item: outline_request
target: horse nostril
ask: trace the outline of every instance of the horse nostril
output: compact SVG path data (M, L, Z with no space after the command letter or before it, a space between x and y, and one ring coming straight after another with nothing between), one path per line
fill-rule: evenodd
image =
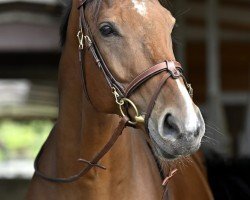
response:
M192 138L192 137L196 138L200 136L201 132L201 126L198 126L195 130L191 131L187 131L186 134L187 136Z
M167 139L181 139L178 137L181 137L180 130L177 124L175 119L171 114L167 114L164 120L163 125L163 131L162 136Z
M196 138L200 135L201 130L201 126L199 125L193 135L194 135L195 139Z

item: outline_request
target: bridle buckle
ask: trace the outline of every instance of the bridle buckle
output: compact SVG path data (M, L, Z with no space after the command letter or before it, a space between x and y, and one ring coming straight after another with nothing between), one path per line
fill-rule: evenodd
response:
M89 36L87 35L84 36L85 44L89 49L92 45L92 42Z
M112 89L112 92L115 98L116 104L121 105L125 104L124 103L120 97L120 96L115 87L110 88Z
M145 121L145 117L139 114L139 112L136 105L135 106L134 102L127 98L121 98L115 87L112 87L112 92L115 98L115 100L119 107L121 115L124 117L126 117L131 118L126 115L128 114L125 114L124 110L123 110L126 103L130 105L133 109L135 113L135 117L134 117L133 121L131 120L127 122L131 125L136 125L138 123L144 123Z
M83 41L83 33L82 29L80 29L77 34L77 36L79 44L79 49L83 50L84 46Z
M167 63L167 69L169 73L173 79L178 79L181 75L180 71L176 67L173 61L166 61Z
M134 103L134 102L127 98L122 98L121 100L122 104L119 104L119 108L122 116L125 117L131 118L129 117L125 114L123 108L124 110L125 103L129 104L133 109L135 113L134 119L133 120L129 120L128 123L131 125L135 125L139 123L144 123L145 121L145 117L139 114L139 112L135 104Z
M193 93L194 95L192 85L187 83L186 86L190 96L191 96L192 99L193 97Z
M79 44L79 49L83 50L84 46L84 41L86 46L87 48L88 46L88 48L92 46L92 42L89 36L88 35L84 35L82 29L80 29L77 34L77 36Z

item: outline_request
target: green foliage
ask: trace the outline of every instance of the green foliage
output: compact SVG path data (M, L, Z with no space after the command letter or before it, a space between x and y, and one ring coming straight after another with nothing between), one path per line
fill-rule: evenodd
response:
M46 120L19 121L7 120L2 120L0 123L0 160L19 159L34 159L39 150L46 139L53 125L53 122Z

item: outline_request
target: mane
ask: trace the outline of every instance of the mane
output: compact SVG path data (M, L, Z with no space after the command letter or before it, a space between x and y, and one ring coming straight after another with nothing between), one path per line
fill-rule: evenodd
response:
M61 18L60 33L60 42L61 46L64 46L66 39L68 24L70 14L72 6L72 2L71 0L66 2L68 3L65 5L64 6L64 10Z
M62 16L60 30L60 41L62 47L65 44L67 32L69 18L72 7L72 0L69 0L64 7L64 10ZM96 19L97 17L103 0L88 0L87 3L91 3L92 4L93 12L95 16Z
M60 29L60 40L61 46L64 46L66 39L68 24L70 14L72 6L72 0L67 0L67 2L64 8L64 11L62 17ZM93 12L96 18L97 18L101 5L103 1L104 0L88 0L87 3L89 3L93 4L92 8L94 9ZM159 0L159 1L162 5L164 7L169 10L171 9L171 11L173 7L170 1L166 0Z

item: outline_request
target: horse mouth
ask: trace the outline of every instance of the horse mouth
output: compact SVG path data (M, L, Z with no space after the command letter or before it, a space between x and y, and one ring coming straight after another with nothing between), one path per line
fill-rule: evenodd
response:
M173 160L181 158L181 157L190 155L196 152L200 147L200 143L199 143L195 145L190 144L185 146L185 147L174 148L175 145L171 144L168 144L164 141L156 142L154 138L152 137L151 136L151 140L153 148L154 153L156 157L162 160ZM171 147L171 151L170 149Z
M163 145L158 145L158 144L151 136L152 145L155 156L163 160L172 160L176 159L180 157L180 155L175 155L171 154L163 147L161 146Z

